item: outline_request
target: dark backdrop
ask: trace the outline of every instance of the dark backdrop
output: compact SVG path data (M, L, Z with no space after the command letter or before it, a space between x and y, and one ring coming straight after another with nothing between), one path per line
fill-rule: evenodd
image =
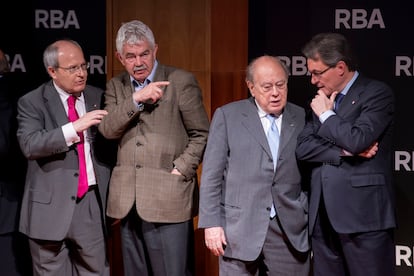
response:
M41 0L34 0L26 2L12 0L7 2L7 10L3 2L0 19L0 46L10 60L12 74L16 79L15 84L17 93L21 95L35 88L45 81L50 79L43 65L42 55L46 46L58 39L65 38L73 39L79 42L84 51L86 61L90 62L91 66L89 70L88 83L105 89L106 75L105 63L106 57L106 38L105 1L93 0L83 1L79 0L65 1Z
M353 45L359 59L360 71L366 75L384 81L392 87L396 96L396 120L394 149L395 153L394 164L395 185L397 193L397 213L399 225L396 234L396 266L398 275L414 275L413 264L414 226L412 213L414 202L413 161L414 125L412 121L414 113L412 103L414 99L414 37L412 33L414 9L410 5L410 1L380 1L376 0L366 1L335 1L325 0L281 1L269 0L263 1L249 0L249 60L263 54L268 54L280 56L290 65L289 100L306 108L308 101L315 93L315 88L310 85L310 78L306 75L305 62L300 51L303 45L316 33L331 31L342 33L348 37Z
M410 122L413 115L414 81L414 37L411 30L414 24L412 17L414 10L410 6L410 1L349 0L345 1L316 0L291 1L264 0L250 0L249 5L249 59L264 54L280 55L291 67L291 75L289 85L289 100L305 107L309 98L315 93L315 89L310 85L306 70L305 60L301 55L300 49L315 33L326 31L336 31L344 34L351 40L359 57L361 70L364 74L387 82L394 90L397 100L397 107L395 137L395 162L394 169L399 225L396 235L396 263L398 276L413 275L414 225L411 213L414 203L414 186L413 179L414 161L414 125ZM105 89L106 78L105 72L106 48L106 40L105 1L91 0L86 1L76 0L69 1L33 0L28 3L16 1L7 1L7 11L3 3L0 19L0 46L9 58L16 81L17 95L24 94L49 79L42 62L42 54L45 47L52 42L60 38L71 38L77 40L83 48L86 59L92 64L89 73L89 83Z

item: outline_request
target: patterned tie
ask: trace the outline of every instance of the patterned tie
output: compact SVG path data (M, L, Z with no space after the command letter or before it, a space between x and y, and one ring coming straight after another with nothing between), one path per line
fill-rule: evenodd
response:
M339 106L345 95L341 93L340 93L336 95L334 107L334 111L336 112Z
M86 166L85 152L84 147L84 137L83 132L78 132L79 138L80 136L80 141L77 145L79 165L78 191L77 194L78 198L81 198L88 190L88 184ZM71 122L76 121L79 117L75 107L75 103L77 99L75 96L70 96L68 99L68 117Z
M271 125L267 133L267 137L269 145L271 150L274 166L274 171L276 168L278 155L279 143L279 132L275 121L276 117L270 114L269 114L265 116L269 121ZM273 203L271 209L270 213L270 217L273 218L276 214L276 212Z

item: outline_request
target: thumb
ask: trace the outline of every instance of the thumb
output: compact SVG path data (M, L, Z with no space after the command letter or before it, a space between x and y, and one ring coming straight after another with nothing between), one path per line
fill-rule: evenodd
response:
M333 103L335 101L337 94L338 96L338 91L334 91L330 96L330 99Z

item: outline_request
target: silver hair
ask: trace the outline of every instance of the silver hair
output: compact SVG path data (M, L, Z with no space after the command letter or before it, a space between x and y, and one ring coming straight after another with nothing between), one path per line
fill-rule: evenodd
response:
M133 20L122 24L117 33L116 42L116 49L118 53L122 53L122 48L124 44L128 44L133 45L138 44L144 41L147 41L153 50L155 46L155 39L152 30L146 25L142 22L137 20Z

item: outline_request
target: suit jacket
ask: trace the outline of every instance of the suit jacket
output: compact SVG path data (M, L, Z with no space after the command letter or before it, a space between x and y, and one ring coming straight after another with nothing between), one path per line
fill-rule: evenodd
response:
M169 223L182 222L190 219L197 214L198 198L197 169L201 161L208 135L209 121L203 104L201 92L196 80L192 74L179 69L158 64L153 81L170 81L169 85L164 88L164 96L155 104L146 104L144 110L140 113L132 99L133 87L128 73L124 72L108 81L105 97L105 108L109 113L100 124L99 129L106 138L118 140L117 162L111 177L108 200L108 216L119 219L125 217L134 205L140 217L149 222L160 222ZM182 177L170 173L174 166L184 175Z
M68 117L57 91L54 87L51 80L20 98L18 102L18 129L17 134L21 149L28 160L28 167L20 220L20 231L34 239L60 240L64 238L70 225L76 203L78 180L77 175L79 170L76 145L68 147L64 138L61 126L69 122ZM96 126L87 129L91 144L92 159L99 189L103 218L111 166L110 159L106 156L110 148L106 147L102 136L100 137ZM102 108L103 90L87 85L84 92L86 111Z
M353 233L379 230L395 227L395 207L392 176L392 133L394 109L394 98L391 89L383 83L369 79L360 75L351 87L341 103L336 115L329 117L322 125L313 112L298 140L297 155L298 159L305 160L313 163L314 167L311 180L309 224L311 233L313 229L322 195L329 220L336 231L340 233ZM373 158L368 159L357 156L358 153L362 152L372 145L375 141L379 142L379 150ZM343 157L340 153L343 148L356 156Z
M243 100L231 103L217 109L212 120L207 147L204 157L200 189L200 209L198 227L203 228L218 226L223 227L227 241L224 256L247 261L255 260L261 253L270 221L270 208L273 201L283 229L293 247L305 253L309 248L307 226L307 195L302 191L301 176L295 156L296 138L304 126L305 116L304 109L289 102L284 110L282 121L277 167L274 171L271 151L259 117L257 108L253 98Z
M9 75L5 74L0 79L0 234L10 233L18 230L18 225L21 199L23 194L24 178L26 167L25 159L22 155L17 142L16 133L17 124L15 110L16 103L13 96L14 91L12 91L11 83L9 83Z

